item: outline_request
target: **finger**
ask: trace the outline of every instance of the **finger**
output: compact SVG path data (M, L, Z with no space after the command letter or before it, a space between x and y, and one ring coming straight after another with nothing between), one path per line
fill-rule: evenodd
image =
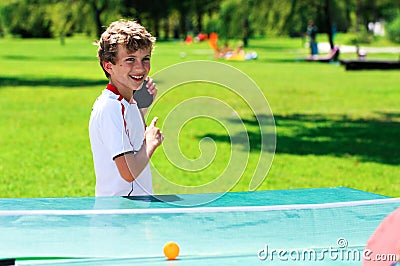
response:
M155 127L158 120L158 117L154 117L150 124L150 126L151 126Z
M152 94L157 90L156 87L156 83L153 83L147 86L148 93L149 92L151 94Z
M146 85L147 87L152 86L150 85L154 83L154 82L152 78L148 76L146 78Z
M149 77L147 77L146 80L146 85L147 91L151 94L153 94L153 92L155 88L156 85L153 79Z

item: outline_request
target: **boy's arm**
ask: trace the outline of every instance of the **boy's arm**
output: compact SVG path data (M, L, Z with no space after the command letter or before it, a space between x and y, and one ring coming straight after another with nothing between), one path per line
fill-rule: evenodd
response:
M155 117L152 121L150 125L146 129L144 142L140 150L135 154L131 153L125 154L114 159L120 174L127 182L133 182L141 173L148 163L153 153L158 146L160 146L164 138L159 128L156 127L157 117Z
M143 118L144 118L147 112L148 108L141 108L139 109L141 113Z

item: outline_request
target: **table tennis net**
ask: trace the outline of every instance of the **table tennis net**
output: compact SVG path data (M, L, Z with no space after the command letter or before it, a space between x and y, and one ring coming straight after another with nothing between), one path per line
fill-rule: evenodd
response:
M262 259L279 261L277 255L279 250L286 250L289 257L289 252L309 250L314 257L304 265L322 265L319 259L325 250L331 248L354 253L362 252L369 237L384 218L400 206L400 199L382 199L316 204L300 204L261 206L210 206L191 208L183 207L122 209L118 208L104 208L96 206L92 209L71 209L53 210L49 209L11 210L0 211L0 258L15 258L20 260L20 265L32 258L37 258L36 263L40 262L40 258L57 258L58 263L63 263L62 258L78 258L83 265L94 265L106 260L108 265L112 265L110 261L118 265L130 264L135 261L145 265L164 260L161 247L168 241L176 241L181 247L180 261L228 260L249 265L259 263ZM354 261L360 265L360 257L347 258Z

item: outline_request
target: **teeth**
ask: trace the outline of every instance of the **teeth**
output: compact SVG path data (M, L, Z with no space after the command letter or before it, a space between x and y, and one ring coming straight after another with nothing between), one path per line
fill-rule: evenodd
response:
M134 76L132 75L130 76L136 79L140 79L143 78L143 74L142 76Z

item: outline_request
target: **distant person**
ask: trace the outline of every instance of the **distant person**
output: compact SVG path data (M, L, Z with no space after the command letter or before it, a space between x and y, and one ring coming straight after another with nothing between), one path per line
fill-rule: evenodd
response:
M136 102L133 98L133 92L141 88L144 81L147 81L146 88L151 95L156 96L157 90L152 79L148 77L150 69L150 60L155 38L142 26L135 21L125 20L120 20L112 23L101 36L98 46L98 57L101 66L109 82L94 104L92 110L89 123L89 133L96 177L96 196L124 196L153 194L152 177L149 165L149 161L153 153L163 140L163 135L156 126L157 118L154 118L150 125L146 127L144 117L145 110L140 110Z
M312 57L316 55L318 55L318 46L316 38L318 30L317 26L316 26L312 20L310 20L307 29L307 34L309 38L310 49L310 53Z
M215 58L219 59L234 60L240 61L257 59L258 56L256 52L252 51L253 52L246 53L243 48L243 45L238 45L238 47L234 50L229 47L228 43L225 43L225 44L223 48L218 48L215 52Z

